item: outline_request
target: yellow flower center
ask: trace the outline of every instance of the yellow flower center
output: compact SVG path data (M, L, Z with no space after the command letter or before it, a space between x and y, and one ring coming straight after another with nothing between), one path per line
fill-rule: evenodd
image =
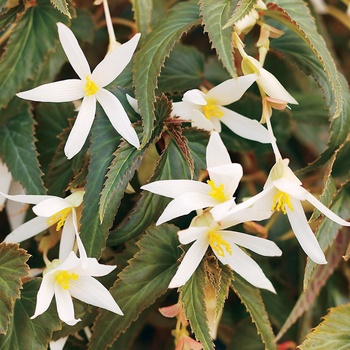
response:
M217 106L214 102L209 100L206 105L202 107L202 111L206 118L209 120L213 117L218 118L222 117L224 114Z
M231 256L232 254L232 250L230 244L222 238L221 234L220 234L214 230L210 230L208 234L209 236L209 243L211 247L217 255L218 255L224 258L225 254L224 248Z
M86 76L85 94L85 96L88 96L93 95L97 92L99 88L98 87L89 77L90 76Z
M57 222L56 231L59 231L64 224L67 217L71 212L72 211L72 207L68 207L58 212L53 215L47 220L47 224L51 226Z
M57 272L56 279L57 283L64 289L66 290L69 289L70 285L70 280L78 280L79 276L77 274L73 273L69 273L65 270L64 270Z
M227 199L224 192L224 185L222 184L221 183L219 187L215 186L215 184L213 180L207 180L207 184L211 187L211 191L208 192L210 196L219 201L222 202L226 201Z
M287 213L286 210L286 206L288 206L290 210L294 211L293 207L290 200L290 195L284 192L280 191L278 191L274 196L273 200L273 204L271 209L272 211L276 210L277 211L281 211L285 214Z

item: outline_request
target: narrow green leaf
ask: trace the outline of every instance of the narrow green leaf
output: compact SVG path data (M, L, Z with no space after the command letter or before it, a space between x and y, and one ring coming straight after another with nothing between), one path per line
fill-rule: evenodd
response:
M6 334L8 328L10 317L13 312L15 299L20 298L20 289L22 289L22 283L21 279L29 275L29 268L26 263L30 256L16 244L10 244L0 243L0 278L1 282L0 289L0 312L1 316L0 321L0 334Z
M203 348L207 350L214 349L214 345L210 336L207 320L204 289L206 284L206 274L204 266L204 261L198 267L186 284L180 288L180 299L183 306L186 317L189 321L192 330L197 340L201 342Z
M232 15L225 25L224 28L226 28L232 26L238 21L244 18L253 8L253 7L257 2L257 0L239 0L235 9Z
M259 289L255 288L247 282L241 277L235 273L235 279L232 283L232 287L245 306L251 317L256 326L257 330L260 335L263 342L267 350L275 350L277 349L272 328L267 314L265 308Z
M24 284L21 294L21 299L16 300L14 307L14 314L9 326L7 334L0 336L0 348L3 350L26 349L47 350L53 331L60 329L61 323L58 317L55 305L52 303L49 309L42 315L32 320L30 318L34 313L37 293L41 282L41 278L37 278Z
M316 350L343 349L348 349L350 341L350 304L344 304L330 309L329 313L324 318L323 322L314 329L311 334L308 335L306 340L298 347L302 350L311 350L318 349Z
M15 180L20 182L26 190L28 194L44 194L46 192L41 179L42 173L39 167L35 145L34 128L35 124L30 111L28 103L13 99L9 105L5 113L11 114L13 111L13 117L4 125L0 129L0 154L2 159L6 164Z
M153 4L153 0L131 0L132 6L132 8L134 12L134 16L136 24L138 31L142 34L141 36L141 40L142 40L146 37L149 32L151 28L152 12Z
M233 26L231 25L223 29L224 25L228 21L233 9L233 2L230 0L201 0L200 3L201 14L203 18L204 27L206 32L208 32L209 38L218 55L224 66L232 77L236 77L237 74L234 63L232 34L233 32Z
M119 278L110 291L113 296L120 306L125 316L115 315L102 309L93 327L93 333L89 345L89 349L105 349L125 331L129 327L132 322L136 320L142 311L154 303L157 298L166 292L170 281L175 273L177 265L177 261L181 254L178 244L177 234L178 228L172 225L165 224L157 227L149 227L138 243L139 251L129 262L129 266L124 269L119 275Z
M34 75L42 65L48 53L53 51L58 41L57 27L55 23L59 22L68 23L68 18L57 11L46 0L38 0L35 6L29 7L14 28L5 51L0 62L1 67L0 76L0 88L2 96L0 103L0 107L6 106L12 97L21 90L26 80L34 77Z
M348 232L340 231L334 243L327 252L326 257L328 263L325 265L318 265L314 269L308 283L307 289L299 296L298 300L280 330L276 338L278 341L305 311L309 310L310 307L331 275L342 260L342 256L345 252L349 244L350 240Z
M143 147L151 137L155 118L154 111L155 94L154 93L157 86L157 80L165 60L173 47L180 37L192 27L199 23L198 14L198 6L196 0L191 0L187 2L182 2L174 6L166 17L162 19L145 40L140 50L135 54L134 73L134 78L135 92L140 112L143 119L144 133L142 144ZM143 62L153 62L146 66Z

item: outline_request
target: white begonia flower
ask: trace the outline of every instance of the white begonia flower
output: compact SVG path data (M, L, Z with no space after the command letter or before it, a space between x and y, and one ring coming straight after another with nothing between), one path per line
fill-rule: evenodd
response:
M59 231L63 226L60 248L60 258L65 260L74 245L74 241L78 231L78 224L76 210L82 203L84 194L84 190L77 190L67 197L63 198L45 195L22 195L12 196L1 193L5 197L10 200L23 203L36 204L32 209L37 216L23 224L11 232L4 240L5 243L19 243L34 236L39 233L56 224L56 230Z
M280 211L288 216L289 221L296 237L300 243L301 247L311 260L319 264L326 264L327 262L317 240L308 223L306 216L302 207L301 201L308 201L327 217L340 225L346 226L350 226L350 223L339 217L301 186L302 184L289 167L289 159L278 159L271 170L262 192L230 209L227 213L220 212L213 208L211 212L216 221L227 220L231 215L235 216L239 214L239 211L250 207L253 209L270 209L273 211Z
M78 258L72 250L63 262L57 259L52 262L43 273L43 278L37 296L37 300L35 312L31 319L35 318L45 312L50 305L53 296L55 296L58 314L59 318L67 324L73 326L81 319L75 319L72 297L91 305L105 309L120 315L123 315L122 311L108 290L98 281L93 277L100 277L108 274L116 268L116 266L99 264L95 258L87 258L84 248L80 243L80 256L83 252L84 257ZM80 240L78 235L77 239Z
M205 183L193 180L162 180L147 184L140 188L159 195L174 198L168 205L158 220L156 224L159 225L172 219L184 215L189 214L191 211L214 206L226 207L226 205L232 206L233 199L232 196L236 190L243 173L242 166L236 163L232 163L229 154L218 133L213 131L210 136L206 151L206 156L207 168L210 179Z
M65 345L68 338L68 336L61 338L56 341L50 341L49 346L50 346L50 350L63 350L64 346Z
M221 132L221 122L238 135L244 138L264 143L270 143L270 139L267 131L258 121L243 116L223 106L230 104L239 100L247 89L252 85L258 76L254 74L244 76L227 80L205 93L197 89L190 90L185 93L181 102L174 102L173 107L172 116L178 116L191 122L193 126L207 130Z
M83 98L77 117L66 143L64 150L68 159L74 157L82 148L87 138L93 122L96 110L96 101L98 101L104 110L115 130L131 144L137 148L140 146L138 137L120 101L110 92L103 88L113 81L124 69L131 59L140 38L140 34L136 34L132 39L107 54L91 73L89 65L73 33L68 27L61 23L57 23L60 41L70 63L80 79L71 79L42 85L34 89L18 93L17 96L24 99L43 102L65 102L72 101Z
M169 284L169 288L175 288L184 285L192 275L200 263L208 248L210 246L216 256L222 264L227 265L250 283L256 287L266 289L275 293L275 289L265 275L257 263L243 251L238 247L240 246L248 249L258 254L266 256L279 256L283 253L274 242L265 239L242 233L233 231L228 231L224 229L248 220L263 220L270 216L270 211L253 210L249 207L245 211L241 211L236 217L231 216L230 219L224 222L220 225L214 221L210 212L205 212L200 216L194 218L189 228L178 232L179 240L182 244L187 244L194 242L185 255L175 275Z

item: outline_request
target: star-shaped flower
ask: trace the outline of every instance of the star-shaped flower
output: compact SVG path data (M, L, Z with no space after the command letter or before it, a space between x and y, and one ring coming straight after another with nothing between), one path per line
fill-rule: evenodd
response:
M72 101L83 98L76 120L70 133L64 149L66 155L69 160L73 157L80 151L83 146L91 128L94 119L96 108L96 100L100 103L116 131L122 136L131 144L136 147L140 145L138 137L120 101L110 92L103 88L113 81L124 69L131 59L140 38L140 34L136 34L132 39L107 54L91 73L90 67L74 35L70 29L62 23L57 23L60 41L70 63L80 79L71 79L42 85L34 89L18 93L17 96L24 99L43 102L65 102Z
M269 240L238 232L225 230L227 228L245 221L267 219L270 215L269 211L254 210L248 208L234 217L232 215L227 221L223 221L220 225L214 221L210 212L206 211L200 216L194 218L189 228L178 232L179 240L183 244L187 244L194 242L185 255L175 275L169 284L169 288L175 288L184 285L192 275L200 263L210 245L214 253L221 263L229 265L233 270L253 285L270 291L275 292L274 288L257 263L238 246L243 247L265 256L280 256L282 253L275 243Z
M212 132L207 147L206 154L207 168L210 178L206 183L193 180L162 180L147 184L140 188L167 197L174 198L168 205L157 221L157 226L179 216L185 215L194 210L220 205L225 205L226 201L231 207L233 199L232 196L236 189L243 174L242 166L240 164L231 162L229 154L218 133Z
M302 187L302 184L289 167L289 159L278 159L271 170L262 192L239 204L225 213L223 211L219 212L215 207L211 211L215 220L227 220L231 215L235 216L239 214L239 211L247 208L279 211L287 215L295 235L304 251L315 263L322 264L326 264L327 262L318 242L307 221L301 202L306 200L334 222L344 226L350 226L350 223L344 220L334 213L311 194L307 190Z
M247 89L251 86L257 78L257 75L252 74L232 79L227 80L205 93L197 89L189 90L184 94L182 102L174 102L172 115L191 121L192 125L209 131L214 130L221 133L221 122L238 135L247 139L265 143L270 143L270 139L267 130L256 120L250 119L239 114L223 106L230 104L239 100Z

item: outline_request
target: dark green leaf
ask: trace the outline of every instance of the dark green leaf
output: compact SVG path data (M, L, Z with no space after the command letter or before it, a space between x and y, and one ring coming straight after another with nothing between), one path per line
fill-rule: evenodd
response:
M138 31L142 34L141 39L142 40L146 37L151 28L150 25L151 25L152 13L153 1L151 0L131 0L132 6L134 13L135 20L137 27Z
M232 26L238 21L244 18L253 8L253 7L257 2L257 0L239 0L235 9L232 15L225 25L224 28L226 28Z

